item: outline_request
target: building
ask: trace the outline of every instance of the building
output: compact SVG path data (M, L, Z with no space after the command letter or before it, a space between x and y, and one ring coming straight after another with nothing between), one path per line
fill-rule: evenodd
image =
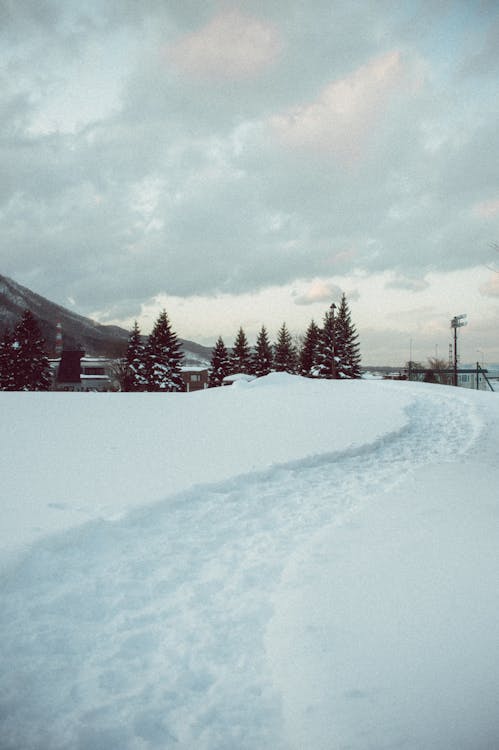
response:
M477 363L476 368L459 368L457 371L457 386L477 390L494 390L488 377L488 370L484 369ZM408 370L408 379L412 381L428 382L446 385L454 385L454 381L456 373L453 368L442 369L420 368Z
M95 357L87 357L82 349L63 351L60 358L50 360L53 381L52 390L70 392L106 392L113 391L118 389L113 372L114 359Z
M208 367L204 366L195 366L187 365L182 367L181 372L182 379L184 383L185 391L189 392L201 390L208 388L209 372Z

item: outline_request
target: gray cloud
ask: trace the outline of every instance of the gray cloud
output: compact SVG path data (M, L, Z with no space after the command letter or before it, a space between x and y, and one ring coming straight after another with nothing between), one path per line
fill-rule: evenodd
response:
M449 35L443 13L426 2L409 11L392 3L272 2L247 2L237 23L250 25L244 51L227 48L222 62L234 68L230 76L218 68L221 58L202 57L206 36L226 6L215 3L114 2L77 3L2 3L2 37L10 71L0 97L0 241L1 270L61 303L73 296L80 311L134 316L142 302L162 291L180 296L250 291L303 278L342 276L356 269L364 272L395 271L397 288L416 288L427 271L466 268L486 261L489 242L499 236L499 212L482 215L472 208L498 198L497 129L488 93L491 83L484 62L493 52L482 18L472 13L469 23L482 44L473 60L467 48L461 57L452 44L439 55L431 46L436 30ZM96 101L81 111L64 111L65 96L91 71L98 53L109 59L106 87L116 79L115 101L105 102L109 91L99 79L87 94ZM298 145L272 126L275 117L291 118L300 111L302 137ZM386 81L372 61L388 55L398 62L389 97L380 94ZM361 108L354 91L363 85L373 94L369 108ZM255 29L271 29L261 49L253 50ZM59 130L38 124L53 117L63 122ZM196 67L210 59L210 75L202 77ZM341 102L353 108L348 121L341 120ZM456 71L451 85L442 70L447 65ZM220 41L224 26L219 23L214 37ZM311 132L307 118L316 118Z

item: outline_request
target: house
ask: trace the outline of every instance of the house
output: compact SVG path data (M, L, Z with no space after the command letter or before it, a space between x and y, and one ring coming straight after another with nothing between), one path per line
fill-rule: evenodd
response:
M82 348L73 350L63 350L61 357L49 360L52 373L52 390L58 391L85 392L108 392L116 389L112 370L113 360L99 357L86 357Z
M189 392L201 390L208 388L209 371L207 366L186 365L181 368L181 375L184 383L185 391Z

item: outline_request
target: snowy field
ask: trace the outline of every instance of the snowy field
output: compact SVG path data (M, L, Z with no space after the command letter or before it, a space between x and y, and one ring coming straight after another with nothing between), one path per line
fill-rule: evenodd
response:
M499 396L433 385L372 381L310 381L286 375L272 375L248 384L190 394L0 394L2 426L1 470L0 750L480 750L499 749Z

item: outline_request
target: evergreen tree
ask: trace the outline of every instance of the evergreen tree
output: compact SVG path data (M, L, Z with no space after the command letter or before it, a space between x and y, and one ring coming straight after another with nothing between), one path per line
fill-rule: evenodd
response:
M10 372L9 377L10 383L9 390L24 391L45 391L49 390L51 383L50 366L44 350L45 343L36 319L29 310L25 310L20 321L15 327L10 344L7 348L10 362Z
M12 334L7 328L4 333L2 341L0 341L0 390L15 390L15 370L14 361L15 351L12 346L14 342Z
M265 376L271 372L273 368L273 356L272 349L265 326L262 325L262 327L258 335L252 358L251 367L251 373L259 377Z
M287 328L284 322L278 332L277 341L274 347L274 369L277 371L284 371L295 374L297 366L297 359L296 350L293 344L292 337Z
M149 337L146 352L146 374L148 391L184 391L184 385L181 374L181 365L183 358L181 346L176 334L172 330L166 311L164 309L160 314Z
M209 373L209 387L221 386L224 378L231 372L231 367L229 354L221 336L220 335L212 351L211 363Z
M359 349L358 337L355 327L352 323L351 319L351 315L345 294L343 294L338 312L336 318L336 349L338 360L338 377L349 378L360 378L361 374L360 369L360 363L361 359Z
M135 321L133 329L130 334L125 359L125 373L123 387L123 391L143 391L147 390L148 381L147 376L146 348L142 342L139 327L137 321Z
M251 369L251 351L246 336L242 327L241 326L235 340L230 360L230 364L231 374L240 373L250 373Z
M318 348L320 337L320 330L313 320L312 320L306 332L299 359L299 374L300 374L306 377L311 377L315 374L315 370L317 365L318 352Z
M336 322L334 312L337 306L333 303L325 314L322 327L320 333L317 350L317 373L319 377L330 379L338 377L338 361L336 349Z

